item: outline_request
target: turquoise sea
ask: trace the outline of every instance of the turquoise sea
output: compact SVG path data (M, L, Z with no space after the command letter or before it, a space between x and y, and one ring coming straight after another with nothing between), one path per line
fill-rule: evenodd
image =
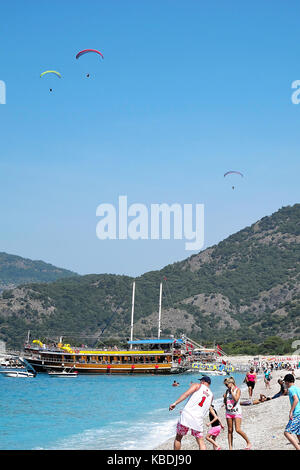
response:
M56 378L40 373L34 378L15 378L0 376L0 450L68 449L89 450L150 450L174 435L177 419L185 403L181 403L172 413L168 411L169 404L175 401L189 386L191 381L195 382L202 376L198 373L164 376L138 376L134 375L106 376L86 376L80 375L76 378ZM223 384L224 376L212 377L211 388L214 394L215 404L220 405L225 388ZM238 385L242 384L245 375L237 372L234 376ZM180 387L171 387L175 378L180 383Z

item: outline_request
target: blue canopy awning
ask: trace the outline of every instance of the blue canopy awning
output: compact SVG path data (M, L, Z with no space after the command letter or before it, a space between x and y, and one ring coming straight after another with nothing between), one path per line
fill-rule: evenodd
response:
M181 339L173 339L167 338L169 339L148 339L142 340L128 341L128 344L136 345L141 344L171 344L176 342L179 343L183 343L183 340Z

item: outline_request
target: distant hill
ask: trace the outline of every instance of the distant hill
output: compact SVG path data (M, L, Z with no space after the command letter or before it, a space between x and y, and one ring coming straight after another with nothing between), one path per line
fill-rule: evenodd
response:
M18 256L0 252L0 292L5 289L10 289L15 287L20 284L36 282L51 282L59 279L78 275L71 271L57 267L39 260L35 261Z
M167 266L161 270L148 272L136 279L136 294L134 336L157 336L159 284L163 280L162 335L184 333L203 344L214 342L225 345L230 353L233 343L236 350L241 346L241 352L256 353L259 345L261 351L272 343L277 352L293 338L300 338L300 204L284 208L227 238L222 242L184 260ZM129 336L131 307L131 293L133 278L126 276L99 274L62 279L46 284L35 284L25 285L4 293L0 299L0 338L12 345L22 343L28 329L37 337L64 334L74 341L82 334L90 335L90 343L102 337L102 333L118 338Z

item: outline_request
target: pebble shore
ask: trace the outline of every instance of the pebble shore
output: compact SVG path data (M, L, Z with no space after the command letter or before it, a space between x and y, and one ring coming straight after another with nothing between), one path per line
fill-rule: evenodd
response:
M290 402L288 396L281 396L281 397L268 401L254 405L242 406L242 430L247 434L252 445L252 450L295 450L293 446L287 440L283 434L289 419ZM272 396L279 391L280 387L277 380L284 377L288 371L272 371L272 379L270 384L270 388L266 388L263 378L259 378L254 388L253 399L258 399L261 393L267 396ZM222 450L228 450L227 431L227 425L225 417L225 410L222 406L217 412L225 428L217 438L217 442ZM182 450L199 450L195 438L189 434L183 437L182 442ZM246 444L243 438L234 431L233 444L233 450L241 450L245 448ZM158 447L157 450L169 450L173 449L174 438L167 441ZM248 390L243 387L241 401L248 400ZM205 440L207 450L213 450L213 446ZM300 386L300 380L295 379L295 385ZM300 377L300 370L296 370L296 377ZM205 423L205 435L208 428Z

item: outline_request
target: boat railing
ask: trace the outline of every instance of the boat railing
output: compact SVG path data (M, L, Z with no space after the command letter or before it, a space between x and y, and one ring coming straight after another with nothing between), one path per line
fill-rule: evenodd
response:
M134 357L135 360L126 361L118 360L119 361L95 360L91 359L87 360L76 358L74 361L74 356L64 356L64 358L60 357L59 358L55 357L49 357L39 356L38 359L43 361L47 363L64 364L72 364L76 363L85 364L126 364L126 363L130 364L134 364L139 362L138 357ZM153 360L148 357L144 364L150 364L165 363L169 363L166 359L161 361ZM30 358L31 359L37 358L37 354L33 356L30 356ZM29 356L26 356L28 360Z

